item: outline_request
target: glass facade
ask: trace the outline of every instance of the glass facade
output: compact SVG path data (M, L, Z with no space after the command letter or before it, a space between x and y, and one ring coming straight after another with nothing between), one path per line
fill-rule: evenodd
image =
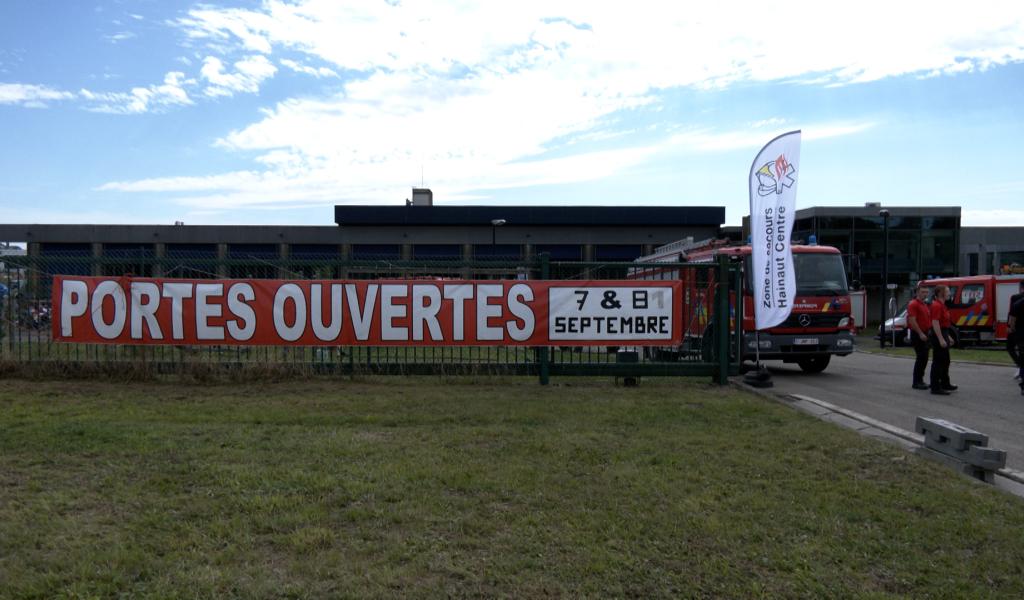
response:
M632 261L639 257L643 254L641 245L597 245L595 248L595 260L600 261Z
M517 260L521 258L522 253L522 249L520 245L498 244L479 244L473 246L473 258L479 260Z
M947 277L957 275L959 217L903 216L891 216L889 220L888 243L888 260L889 282L904 286L929 277ZM843 255L848 277L851 281L856 280L867 286L880 286L884 259L885 231L883 218L875 216L823 216L797 219L794 238L806 241L811 234L816 235L818 244L837 247Z
M90 262L92 255L92 245L88 243L42 243L39 251L40 255L46 257L60 257L69 259L66 264L43 268L48 273L59 273L69 275L87 276L93 274Z
M152 260L155 256L155 249L152 244L132 243L108 243L103 245L103 258L112 260L103 263L103 275L110 276L130 276L149 277L153 276Z
M413 246L413 258L416 260L454 260L461 259L462 255L462 249L461 245L455 244L418 244Z
M217 244L167 244L165 250L166 265L164 273L165 277L201 279L218 278L216 270Z
M568 244L562 245L552 245L540 244L534 247L537 254L546 252L550 254L551 260L574 261L580 261L583 257L583 247L580 245L572 245Z
M270 279L278 276L278 269L277 262L280 256L278 246L274 244L228 244L227 255L231 262L228 271L228 277L233 278L260 279Z

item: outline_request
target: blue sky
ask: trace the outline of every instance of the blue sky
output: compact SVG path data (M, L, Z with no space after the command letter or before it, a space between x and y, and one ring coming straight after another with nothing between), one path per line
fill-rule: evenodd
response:
M421 182L434 190L436 203L725 205L729 224L738 224L747 210L747 171L759 147L784 130L804 130L798 206L858 205L871 201L910 206L962 205L965 225L1024 225L1024 2L991 2L965 8L961 2L727 3L462 2L342 1L211 3L150 1L4 0L0 10L0 222L331 224L334 204L401 204Z

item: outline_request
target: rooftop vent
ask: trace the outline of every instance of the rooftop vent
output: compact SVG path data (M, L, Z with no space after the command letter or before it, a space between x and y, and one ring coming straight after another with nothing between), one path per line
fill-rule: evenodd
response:
M427 188L412 188L412 198L411 205L416 206L432 206L433 202L433 198L432 191Z

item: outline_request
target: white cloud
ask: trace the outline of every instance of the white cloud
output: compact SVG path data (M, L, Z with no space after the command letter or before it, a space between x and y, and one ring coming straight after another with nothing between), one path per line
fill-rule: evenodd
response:
M267 54L277 45L309 54L348 70L366 71L383 68L394 71L421 67L445 71L452 65L483 66L517 53L527 65L532 44L560 51L560 64L586 69L586 77L628 82L615 87L663 88L679 85L720 85L743 80L761 81L822 76L841 82L868 81L894 75L977 69L1024 59L1024 7L1013 1L992 2L968 12L955 2L861 2L855 11L846 6L811 1L793 2L769 11L761 2L669 3L653 0L619 3L524 1L513 3L454 3L445 1L391 4L369 0L340 3L330 0L310 0L297 3L268 0L260 10L197 8L177 23L190 38L237 45L247 50Z
M116 43L137 37L137 35L133 32L127 31L123 31L107 36L106 35L106 39L112 43Z
M225 71L224 64L219 58L212 56L205 57L200 73L202 78L209 83L203 92L208 96L232 96L235 92L250 93L257 93L261 82L275 74L277 69L267 58L261 55L254 55L234 63L234 73Z
M89 103L87 107L91 111L119 114L135 114L163 110L171 106L189 105L194 104L184 87L195 84L194 80L186 79L183 72L170 72L165 75L164 84L133 88L128 92L94 92L84 89L79 92L80 96Z
M75 94L41 85L14 83L0 83L0 104L15 104L30 108L41 108L46 106L46 102L51 101L69 100L74 98Z
M296 72L311 75L318 78L325 77L338 77L337 73L329 68L323 67L316 68L287 59L281 59L280 64Z
M265 56L281 50L308 60L279 59L282 67L316 76L342 74L345 85L319 97L292 98L267 109L258 121L227 134L217 143L225 149L258 153L261 169L208 178L177 178L108 184L110 190L171 192L188 205L228 206L309 202L396 201L425 169L439 197L469 197L475 190L593 180L631 169L665 151L722 151L758 147L783 128L802 127L806 141L859 133L874 125L867 119L808 124L768 118L744 130L701 128L692 121L654 132L639 142L628 124L616 130L613 116L641 108L657 110L666 102L665 91L683 87L713 90L742 83L775 81L813 85L849 85L897 76L948 76L1024 60L1024 2L993 2L967 11L954 2L861 2L857 7L808 1L769 6L762 3L674 3L652 0L619 3L524 1L512 3L380 2L375 0L290 2L266 0L259 9L220 9L203 4L175 23L191 41L243 59L228 67L219 56L207 56L200 71L208 97L255 91L277 69ZM599 143L614 139L621 148L599 152L581 142Z
M774 135L792 128L784 127L780 119L769 119L754 124L752 127L739 130L729 131L702 129L682 132L672 135L669 140L669 144L683 150L696 152L736 150L745 148L754 149L760 148ZM855 134L874 127L873 122L841 123L818 123L802 124L801 137L804 142Z

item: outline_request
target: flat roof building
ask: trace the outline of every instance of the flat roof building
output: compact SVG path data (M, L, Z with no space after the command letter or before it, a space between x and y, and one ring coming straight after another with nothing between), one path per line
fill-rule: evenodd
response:
M547 252L553 261L631 261L658 246L690 236L699 239L717 236L725 217L725 207L651 206L433 206L430 190L414 190L414 201L398 206L335 206L333 226L157 225L110 225L0 224L0 241L27 243L28 256L58 256L99 259L90 265L80 259L70 274L118 275L127 272L142 276L229 277L352 276L352 272L326 268L310 271L300 263L318 261L327 266L334 262L359 260L442 261L525 261ZM222 265L215 269L201 267L212 261ZM152 267L155 258L163 265L155 272ZM298 263L284 271L282 262ZM490 276L508 276L495 270Z
M960 274L965 275L994 274L1024 274L1024 226L1004 226L1002 227L962 227L960 237Z

